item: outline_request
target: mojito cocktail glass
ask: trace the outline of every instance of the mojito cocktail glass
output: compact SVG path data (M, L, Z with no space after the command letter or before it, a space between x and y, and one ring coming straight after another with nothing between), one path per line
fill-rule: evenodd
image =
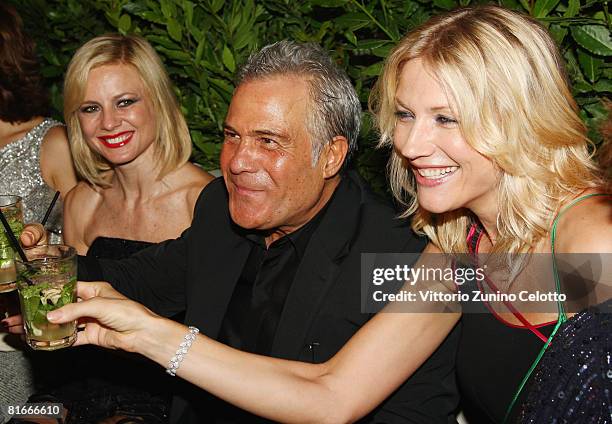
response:
M16 289L16 270L14 260L16 252L14 251L4 227L0 225L0 293L10 292ZM7 220L12 231L18 240L23 228L23 222L22 201L21 197L14 195L0 195L0 209Z
M24 249L28 262L24 262L19 258L15 259L17 271L17 283L20 303L27 344L32 348L38 350L53 350L69 346L73 343L76 337L76 322L61 324L48 323L46 313L76 301L76 285L77 273L76 252L74 248L63 245L45 245Z

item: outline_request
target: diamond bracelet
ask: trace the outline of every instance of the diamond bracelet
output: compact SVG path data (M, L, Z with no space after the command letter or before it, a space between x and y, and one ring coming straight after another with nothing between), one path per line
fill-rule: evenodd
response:
M172 376L176 376L176 373L184 357L187 353L193 342L196 338L196 336L199 332L199 329L193 326L188 327L189 332L184 336L184 340L180 344L174 356L170 359L166 372Z

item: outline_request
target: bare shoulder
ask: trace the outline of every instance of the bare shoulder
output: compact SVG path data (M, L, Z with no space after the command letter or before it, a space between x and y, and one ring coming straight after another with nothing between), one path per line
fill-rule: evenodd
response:
M64 201L64 222L63 231L65 243L69 245L74 246L79 254L85 254L89 248L86 239L87 231L94 219L95 213L103 199L101 192L85 182L81 181L71 190L66 195Z
M181 167L177 170L182 176L186 182L193 185L198 186L202 188L215 178L214 176L204 170L199 166L188 162Z
M583 199L573 205L563 213L559 220L556 231L555 249L560 253L612 253L612 195L598 195ZM593 191L585 194L597 194Z
M85 200L90 198L101 197L101 190L95 188L85 181L81 181L77 183L73 189L69 191L66 197L66 202L70 199Z
M48 160L59 161L71 160L70 149L66 129L62 124L49 129L42 140L41 147L41 160L49 156Z
M66 194L64 201L64 213L70 217L80 221L87 218L92 215L102 201L103 197L100 190L93 187L88 183L81 181L71 190Z
M66 130L64 126L56 126L49 129L42 141L40 153L40 160L41 170L43 178L48 185L59 191L65 196L68 191L76 184L76 178L72 162L71 154L68 140Z
M67 145L68 143L66 128L64 125L57 125L50 128L47 132L44 138L44 143L51 144Z
M175 191L183 194L191 209L192 210L202 190L208 183L212 181L215 177L198 166L188 162L172 173L171 178L172 178L171 183Z

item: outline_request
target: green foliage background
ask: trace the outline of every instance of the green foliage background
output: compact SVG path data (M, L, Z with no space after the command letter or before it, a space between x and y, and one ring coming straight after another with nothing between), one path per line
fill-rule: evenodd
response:
M441 11L484 2L475 0L310 0L306 1L274 0L259 1L249 0L84 0L13 0L37 44L56 110L61 111L61 86L63 73L75 49L90 38L106 32L136 33L145 36L160 54L173 81L189 125L194 146L193 159L208 169L216 169L222 140L221 127L234 86L232 77L236 68L251 52L268 43L286 38L321 43L352 78L365 107L370 89L381 69L382 61L389 51L407 31ZM550 31L559 45L566 60L574 94L581 107L581 113L590 130L590 137L597 144L610 135L602 126L607 123L612 87L612 41L610 35L612 21L607 2L602 0L498 0L497 4L527 13L539 19ZM385 190L384 170L387 152L375 151L376 137L366 116L356 165L380 192Z

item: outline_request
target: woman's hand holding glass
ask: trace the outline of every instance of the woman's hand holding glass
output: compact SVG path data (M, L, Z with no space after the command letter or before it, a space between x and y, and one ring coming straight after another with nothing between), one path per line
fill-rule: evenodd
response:
M160 321L167 321L152 312L144 306L129 299L117 291L109 284L105 282L77 282L77 296L80 301L66 306L52 312L47 315L48 320L55 323L63 323L77 319L81 325L82 330L78 332L78 336L75 345L93 344L107 348L123 350L133 352L139 352L138 346L145 340L155 340L154 336L151 331L160 329Z

